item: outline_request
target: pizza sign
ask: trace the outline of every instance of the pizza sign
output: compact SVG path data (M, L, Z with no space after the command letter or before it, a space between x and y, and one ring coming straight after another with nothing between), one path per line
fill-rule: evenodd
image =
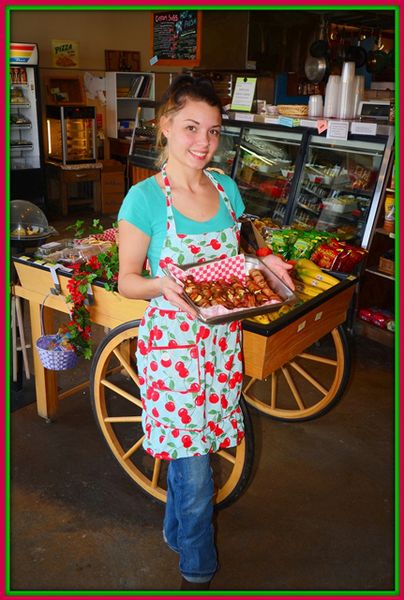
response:
M79 68L79 44L77 41L65 40L52 40L52 62L54 67L67 68Z

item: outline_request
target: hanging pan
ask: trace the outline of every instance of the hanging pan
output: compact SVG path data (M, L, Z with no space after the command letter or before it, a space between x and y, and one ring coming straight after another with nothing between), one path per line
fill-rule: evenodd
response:
M352 45L347 48L346 53L346 60L355 62L355 68L361 68L366 64L367 60L367 53L365 49L361 45L361 32L360 33L356 45Z
M311 45L309 51L311 56L317 58L321 58L326 57L329 51L329 47L327 39L325 39L325 33L326 27L324 19L323 20L320 27L319 39L314 41Z
M316 58L312 56L308 56L305 62L305 72L307 79L313 83L320 83L329 71L328 59L324 57L320 58Z

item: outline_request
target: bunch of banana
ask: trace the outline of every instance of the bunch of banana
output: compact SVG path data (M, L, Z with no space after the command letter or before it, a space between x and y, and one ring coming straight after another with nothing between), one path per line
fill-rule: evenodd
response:
M292 310L292 307L288 305L284 305L276 311L274 311L260 315L253 316L249 319L262 324L268 324Z
M312 298L329 289L340 282L337 278L323 272L313 261L306 259L297 259L294 269L294 273L295 277L293 279L295 286L295 288L299 295L307 296L307 298Z

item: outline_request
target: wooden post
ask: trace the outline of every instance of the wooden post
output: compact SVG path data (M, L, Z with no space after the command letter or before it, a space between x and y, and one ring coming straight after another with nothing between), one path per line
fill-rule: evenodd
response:
M56 371L45 369L42 365L36 347L33 352L35 375L36 399L38 415L46 419L51 420L56 417L58 405L57 382ZM30 312L32 344L34 348L37 339L42 335L40 323L40 313L41 305L30 300L29 304ZM44 307L44 324L45 332L53 332L54 322L52 309Z

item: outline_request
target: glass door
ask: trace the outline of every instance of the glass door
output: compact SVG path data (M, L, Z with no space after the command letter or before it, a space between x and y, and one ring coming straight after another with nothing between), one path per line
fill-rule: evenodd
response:
M309 141L306 159L298 182L291 221L292 225L303 228L334 232L340 240L347 240L355 244L360 244L369 214L386 146L382 141L365 141L352 139L344 141L332 140L313 135Z
M230 176L232 175L232 170L239 141L241 128L235 126L225 125L222 127L219 146L209 166L212 168L218 168L226 174Z
M291 183L294 173L296 161L302 141L302 133L273 129L244 128L240 144L240 151L236 169L235 178L246 207L245 213L258 217L269 227L283 224L287 215L287 208Z
M11 170L26 169L39 169L41 165L41 159L39 139L36 89L35 85L36 81L33 67L20 66L11 68L10 111L10 160Z

